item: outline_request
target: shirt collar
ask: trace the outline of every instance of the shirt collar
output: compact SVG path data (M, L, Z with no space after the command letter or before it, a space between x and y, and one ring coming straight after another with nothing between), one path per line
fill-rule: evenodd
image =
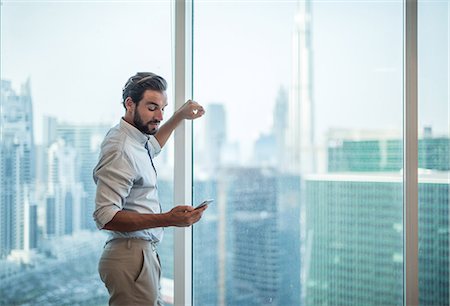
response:
M121 117L120 124L120 128L124 130L127 134L128 135L140 143L144 145L150 138L150 136L140 131L134 126L129 123L122 118Z

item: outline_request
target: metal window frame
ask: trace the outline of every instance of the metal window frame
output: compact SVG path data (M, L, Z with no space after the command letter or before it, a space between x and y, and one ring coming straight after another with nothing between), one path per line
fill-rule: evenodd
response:
M404 0L404 69L403 134L404 144L403 152L404 163L403 172L404 236L404 305L419 305L418 270L418 68L418 55L417 51L418 39L418 29L417 0ZM193 66L193 3L189 0L175 0L175 5L175 62L174 66L175 78L175 109L179 107L193 95L193 82L192 78ZM193 305L192 280L192 227L186 228L176 228L174 234L174 305L189 306ZM174 169L174 203L182 203L191 204L192 197L192 122L183 122L175 131L174 152L175 156Z
M192 57L193 33L192 35L193 6L192 1L180 0L175 0L175 48L174 71L175 110L183 105L185 101L192 98L193 91L192 82ZM176 129L174 133L174 204L192 204L192 122L184 120ZM179 306L188 306L192 305L192 227L183 227L174 229L174 305Z
M404 0L404 71L403 132L403 140L404 144L403 151L403 191L404 223L403 237L404 241L403 256L404 269L403 273L404 279L404 305L419 305L418 268L418 51L418 5L417 0Z

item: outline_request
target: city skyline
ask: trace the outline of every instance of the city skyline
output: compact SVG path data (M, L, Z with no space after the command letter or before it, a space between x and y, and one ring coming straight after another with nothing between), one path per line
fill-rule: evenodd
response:
M317 255L308 260L308 254L313 250L307 240L302 240L300 217L300 177L282 177L274 169L263 165L263 160L256 160L253 166L216 165L215 169L220 175L217 182L210 177L205 181L194 181L196 200L212 196L218 200L207 219L197 227L200 233L195 242L196 265L215 273L209 274L208 285L216 284L217 291L201 290L206 279L200 278L196 290L199 301L215 301L236 302L235 296L240 296L239 302L245 305L251 305L253 301L281 303L280 301L299 301L304 288L306 305L312 301L332 298L339 291L315 291L308 287L323 276L321 262L329 260L325 255ZM84 244L88 242L75 241L60 245L57 241L65 238L80 236L94 238L90 235L85 236L81 230L83 214L80 208L74 209L76 205L74 199L67 201L67 193L62 191L60 198L46 195L53 195L52 190L64 189L67 183L78 189L71 193L75 195L85 194L77 185L86 177L82 190L88 190L87 184L93 185L87 174L83 174L83 157L75 164L75 157L90 156L87 160L94 160L101 136L91 132L105 130L108 126L70 125L59 122L54 118L47 118L45 144L49 152L37 155L36 164L48 158L48 172L41 170L36 172L36 183L40 181L49 184L44 198L38 197L35 210L29 210L35 219L22 218L24 222L34 223L37 243L34 247L42 254L51 254L69 263L77 258L77 251L65 249L75 243ZM314 197L323 193L314 191L317 187L314 182L327 182L329 190L333 190L335 184L366 186L368 182L376 190L377 183L387 183L386 187L400 195L401 175L398 171L401 167L401 163L394 164L395 168L389 168L390 173L375 171L384 169L380 161L401 159L401 140L395 138L391 148L385 144L386 140L392 141L393 134L389 133L385 134L381 131L377 134L338 130L331 137L329 152L337 151L332 155L334 163L346 168L339 170L354 173L345 175L340 172L329 173L322 177L306 176L304 181L312 187L303 189ZM423 157L429 158L429 162L421 159L425 168L429 169L426 184L431 187L422 191L422 199L428 199L428 192L434 194L436 188L448 188L448 171L433 172L433 170L447 169L450 138L434 138L429 130L427 136L419 144ZM25 116L27 110L16 106L17 112L2 118L2 131L11 136L22 131L13 126L23 126L22 122L30 122L33 118ZM252 274L242 262L253 262L242 245L263 250L258 253L255 269L262 263L268 270L278 271L270 282L264 281L268 277L263 270ZM37 253L20 246L11 250L10 260L46 265L46 261L39 258ZM17 96L2 82L2 102L13 103L23 101L30 103L32 99L31 95ZM172 188L170 182L163 179L160 184L165 211L170 208ZM211 134L204 135L212 141L205 141L214 147L224 141L223 136L212 128L218 120L209 120ZM341 299L348 301L358 299L361 292L371 294L369 290L352 285L348 296ZM292 270L292 265L287 266L277 260L284 258L281 254L292 257L297 250L298 272ZM423 271L424 278L439 283L446 280L446 273L437 275L434 267L430 273ZM424 285L425 301L446 301L442 293L432 295L430 289ZM4 155L11 146L9 142L2 142L2 171L8 168ZM397 301L400 296L398 291L385 288L389 294L385 296L386 301ZM171 244L170 242L161 247L161 252L165 252L165 262L170 258ZM437 205L443 209L448 206L448 197L436 198ZM276 246L289 244L288 237L298 240L299 245L291 243L293 248L280 249ZM345 192L355 192L355 199L361 198L360 192L365 192L363 187L357 187ZM216 245L217 250L205 252L201 247L206 243ZM345 213L345 207L357 204L352 202L346 202L347 197L342 197L343 204L339 205ZM398 232L401 227L401 218L396 218L392 229ZM227 118L224 108L219 107L216 115L220 118ZM442 227L430 223L429 230L442 232ZM323 218L318 211L313 210L308 218ZM305 259L300 262L300 246L303 242ZM27 169L23 182L27 182L33 171ZM300 287L300 274L302 270L308 277L302 279L302 287ZM263 244L251 239L256 235L262 237ZM280 286L281 279L290 283L289 287ZM432 266L440 262L438 258L433 257ZM448 236L442 235L438 238L445 242ZM247 205L237 210L242 200ZM4 90L9 94L9 101L5 100ZM328 196L335 200L337 195L333 192ZM27 131L28 136L34 132L31 126ZM234 255L230 257L224 250L232 251ZM89 258L96 253L82 253ZM265 192L257 192L263 184ZM92 299L101 299L92 292ZM218 262L219 254L223 255L223 260ZM427 241L432 234L421 238ZM207 241L201 237L209 233ZM205 275L200 268L197 275ZM12 186L5 184L2 188L7 189ZM388 257L384 264L391 265ZM367 265L362 265L360 269L368 269ZM394 264L401 260L396 256ZM53 299L45 294L47 301ZM293 224L298 224L298 229L293 228ZM20 163L18 170L26 164ZM374 205L385 205L376 201ZM321 250L318 254L329 254ZM367 168L359 169L354 167L363 166ZM26 205L18 211L25 211ZM90 221L89 213L84 215ZM446 292L443 286L439 292ZM37 228L44 230L38 234ZM350 217L343 213L342 218ZM423 214L430 215L426 209ZM12 183L19 186L24 183ZM214 237L223 237L216 241ZM338 265L336 273L341 271ZM10 271L14 275L14 266ZM94 239L101 239L97 234ZM221 127L226 128L223 121ZM230 231L222 231L226 227ZM236 261L235 256L242 259ZM366 302L370 295L365 296ZM92 200L86 202L89 206ZM348 160L355 165L348 164ZM389 202L389 196L385 200ZM390 249L384 251L389 253Z

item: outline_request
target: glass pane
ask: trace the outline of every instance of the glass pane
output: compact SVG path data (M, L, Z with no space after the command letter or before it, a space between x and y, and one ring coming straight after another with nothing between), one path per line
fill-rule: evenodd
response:
M207 197L215 199L194 229L194 303L201 305L403 305L403 269L402 136L403 6L401 1L241 1L199 2L194 6L194 99L206 105L206 116L194 124L194 200L197 204Z
M419 299L421 305L449 305L450 301L449 249L450 245L449 235L450 229L449 223L450 167L450 125L449 78L449 44L450 30L449 26L450 6L448 1L421 1L418 6L418 69L419 73L418 78L419 85L418 89L419 129L418 149L419 159Z
M152 71L165 77L172 88L171 40L172 27L170 2L118 1L4 1L1 5L1 142L0 223L0 305L108 305L108 293L97 273L97 265L105 240L104 233L96 229L93 218L95 186L92 177L92 170L97 162L100 144L109 128L117 124L124 113L121 96L122 88L129 77L139 71ZM167 151L157 158L160 183L160 196L164 211L172 207L172 161ZM172 245L170 230L160 249L163 266L163 291L165 300L170 302L173 296ZM173 108L169 108L166 113L170 114Z

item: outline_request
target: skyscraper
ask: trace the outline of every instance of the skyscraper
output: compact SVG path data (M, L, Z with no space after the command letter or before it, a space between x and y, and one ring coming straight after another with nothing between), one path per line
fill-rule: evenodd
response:
M277 183L272 171L267 169L249 168L226 168L218 181L218 199L219 219L218 223L219 235L219 253L225 251L226 257L223 262L219 262L219 282L226 285L226 305L251 305L278 304L280 296L281 277L280 264L280 242L278 238L278 227L279 217L277 201ZM225 265L225 270L221 265Z
M70 147L75 153L74 161L76 166L74 175L77 182L80 182L83 190L83 199L80 205L80 225L81 229L88 229L95 230L95 225L92 219L92 213L94 208L95 192L95 185L92 178L92 171L98 158L100 144L110 127L109 125L101 124L69 124L58 122L53 118L47 117L44 122L44 133L46 136L44 138L49 146L60 140L64 140L64 146Z
M294 202L298 210L293 211L298 218L295 222L299 224L298 231L293 230L297 236L292 238L299 242L295 244L294 254L299 254L299 261L303 263L307 259L306 246L306 239L308 235L305 222L305 216L306 204L304 200L304 175L318 171L315 143L315 119L313 89L313 69L311 0L305 1L297 1L297 13L295 17L294 33L292 39L292 75L287 112L288 116L284 148L286 156L281 160L281 168L285 173L289 173L298 179L298 185L292 187L300 191ZM298 279L309 270L299 266L293 266L294 271L289 276L294 280ZM304 296L303 282L299 280L299 292L295 294L289 302L296 302L300 299L299 304L303 302L298 295ZM295 288L298 284L294 281L291 285ZM289 231L286 235L293 235ZM284 288L284 293L289 291Z
M335 130L330 132L328 143L328 172L365 172L369 171L374 172L399 171L403 168L403 142L399 132L387 131L365 131ZM428 134L424 133L423 137L418 139L419 168L434 170L445 171L450 170L450 138L442 136L432 136L428 130Z
M217 197L217 181L210 179L205 180L197 180L195 183L195 193L194 202L199 203L205 199L210 198L216 200L208 208L203 215L201 222L196 223L193 227L193 251L194 255L193 262L194 302L195 305L223 305L219 303L219 292L223 292L224 288L224 284L218 276L219 266L219 257L225 254L219 254L219 241L222 241L223 237L219 238L219 234L225 234L218 231L219 208L218 205L221 200Z
M267 166L280 168L283 167L284 172L288 171L288 164L281 162L286 160L286 135L288 120L288 93L284 87L280 87L276 100L273 115L273 125L268 134L263 134L255 141L253 149L253 160L250 162L255 166Z
M334 304L339 305L399 305L403 303L403 218L402 179L400 172L355 173L335 173L306 176L307 230L310 234L308 244L308 260L304 260L302 268L308 271L303 283L306 305ZM450 184L448 172L428 171L419 175L419 292L421 305L449 305L449 259L448 255L449 237L449 188Z
M301 192L300 187L300 177L296 175L291 175L280 173L276 176L277 194L278 224L279 256L280 292L278 305L301 305L301 284L300 280L301 270L300 245L300 204L299 206Z
M398 305L402 303L403 296L402 229L402 187L400 174L379 174L379 176L354 173L345 175L341 173L335 174L311 175L305 177L306 219L305 229L308 234L305 257L302 263L302 269L305 273L302 282L305 305L322 305L326 304L347 305Z
M1 80L0 130L1 136L0 197L0 258L8 255L12 250L25 251L30 250L30 233L34 233L37 229L31 229L30 225L35 223L30 223L30 205L33 201L31 197L34 180L34 148L32 104L30 84L29 80L22 86L19 95L14 91L10 81Z
M328 166L330 173L321 175L309 175L305 177L306 211L307 252L302 264L303 271L307 271L303 280L304 300L306 305L326 304L332 302L338 304L352 305L401 304L403 300L403 186L401 170L403 166L402 141L397 131L380 131L336 130L329 135ZM433 137L428 129L418 141L419 169L419 298L422 305L447 305L449 301L449 261L448 257L449 235L449 156L450 139L446 137Z
M273 127L272 131L274 135L276 147L275 151L275 155L278 162L278 166L284 166L279 161L286 159L286 134L288 126L289 96L288 91L284 87L280 87L276 100L273 118Z
M223 159L222 156L226 141L226 115L224 106L221 104L209 104L207 110L208 108L208 116L205 117L205 123L206 127L205 134L205 152L207 152L203 158L204 165L206 172L212 174L216 173L222 163Z
M76 175L77 164L76 163L76 151L73 147L65 145L64 141L62 139L53 143L48 149L48 176L46 202L46 235L49 237L66 235L70 235L80 230L81 206L85 199L85 195L81 184Z
M316 159L314 149L314 113L313 90L312 44L311 23L311 1L298 1L298 11L295 21L295 28L293 36L292 63L292 70L291 90L289 100L288 115L288 125L286 141L286 146L288 157L284 168L297 174L302 173L313 173L316 169Z

